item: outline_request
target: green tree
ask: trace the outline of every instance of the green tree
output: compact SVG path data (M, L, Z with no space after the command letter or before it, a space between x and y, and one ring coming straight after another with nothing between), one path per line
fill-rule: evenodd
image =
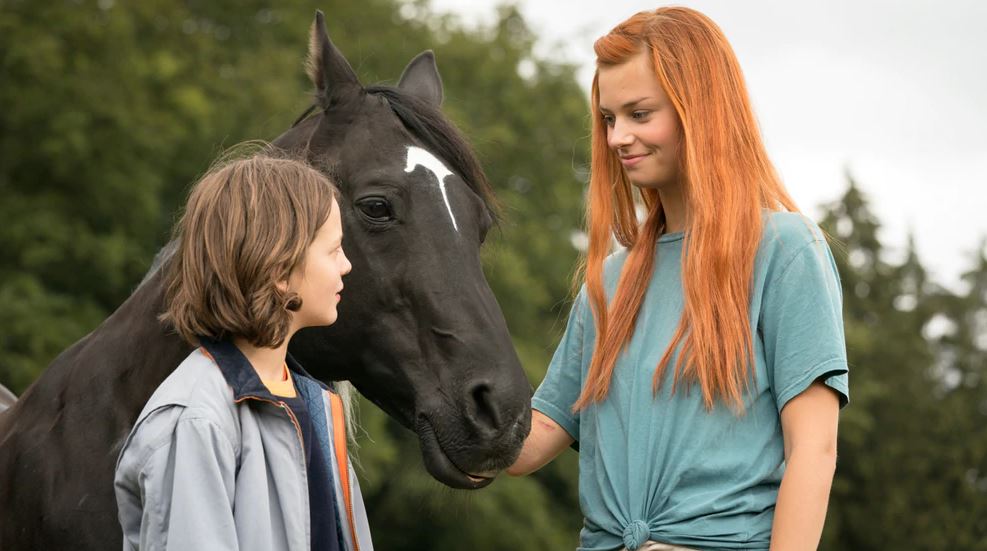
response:
M832 235L844 291L846 332L851 382L851 404L841 416L838 468L823 543L823 549L986 549L987 485L983 478L985 455L983 369L986 364L983 351L977 349L976 318L985 305L973 290L983 277L983 264L968 275L972 293L960 297L930 282L911 241L902 264L885 261L886 252L877 235L880 225L853 179L841 200L829 206L821 225Z

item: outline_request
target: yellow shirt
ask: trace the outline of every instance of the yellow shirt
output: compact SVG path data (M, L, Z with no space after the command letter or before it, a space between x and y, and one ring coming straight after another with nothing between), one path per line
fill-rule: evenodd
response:
M273 395L281 397L292 398L296 397L296 390L290 372L285 364L281 379L262 379L262 382Z

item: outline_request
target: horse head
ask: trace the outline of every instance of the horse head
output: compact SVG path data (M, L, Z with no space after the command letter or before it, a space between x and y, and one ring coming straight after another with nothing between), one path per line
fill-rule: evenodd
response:
M289 351L316 377L349 379L362 394L418 436L426 468L434 478L454 488L480 488L515 460L530 426L530 385L517 358L501 311L481 269L480 248L495 219L491 191L473 150L440 111L444 89L431 52L420 54L407 65L397 86L363 87L347 60L329 39L320 11L312 27L308 71L317 92L312 116L300 121L273 142L275 146L303 155L330 175L341 191L340 207L344 223L344 248L353 265L339 309L339 320L331 327L307 329L294 336Z

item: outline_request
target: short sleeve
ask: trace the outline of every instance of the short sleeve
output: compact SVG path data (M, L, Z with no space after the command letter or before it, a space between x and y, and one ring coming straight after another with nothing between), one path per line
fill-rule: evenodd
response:
M778 411L790 400L804 391L815 381L819 380L838 393L841 409L849 400L847 360L842 312L842 294L838 272L831 251L824 240L817 239L801 246L782 268L778 275L770 279L765 290L760 320L761 335L764 346L766 365Z
M586 324L591 321L586 318L591 315L586 299L584 288L577 297L570 312L566 329L550 363L545 377L532 398L532 408L541 412L555 421L575 440L579 441L579 416L571 410L582 389L582 369L584 359Z

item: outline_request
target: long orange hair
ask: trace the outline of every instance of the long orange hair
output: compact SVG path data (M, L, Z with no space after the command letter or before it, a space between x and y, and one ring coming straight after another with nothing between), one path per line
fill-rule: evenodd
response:
M736 56L719 27L706 16L692 9L673 7L635 14L594 43L598 67L620 64L643 51L649 51L658 80L677 112L681 124L680 149L680 175L689 218L682 260L683 313L673 339L655 370L652 390L657 393L670 360L675 356L673 392L681 381L699 384L707 411L713 408L717 397L740 413L754 358L749 313L754 261L763 231L762 209L798 211L767 156ZM653 271L655 242L664 229L665 215L657 189L642 189L637 193L648 215L643 224L638 222L635 210L635 193L615 153L607 145L607 129L599 108L598 73L592 84L592 133L591 170L587 214L588 249L583 268L586 287L597 330L594 351L585 385L573 409L578 410L607 397L616 360L632 337L641 304ZM608 309L603 284L603 266L614 238L629 251L612 301Z

